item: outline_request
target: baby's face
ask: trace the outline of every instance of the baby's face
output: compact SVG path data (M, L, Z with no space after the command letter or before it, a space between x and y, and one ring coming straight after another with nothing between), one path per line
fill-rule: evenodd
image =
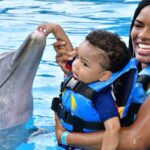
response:
M80 81L84 82L85 83L89 83L94 82L100 80L102 73L105 71L102 66L103 66L102 63L104 63L104 59L103 54L104 52L95 46L91 44L87 41L83 41L79 46L77 50L78 51L78 55L76 59L73 63L72 68L73 76Z

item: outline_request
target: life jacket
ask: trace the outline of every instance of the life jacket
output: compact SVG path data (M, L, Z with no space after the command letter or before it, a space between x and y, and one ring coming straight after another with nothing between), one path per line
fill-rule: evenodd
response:
M145 101L148 95L147 91L148 85L150 82L150 66L147 66L147 67L143 69L143 70L139 72L136 84L135 89L133 93L132 100L131 100L132 102L130 106L128 111L128 115L126 117L126 122L124 122L125 126L127 126L131 125L134 121L136 117L138 111L143 102Z
M150 66L148 66L145 68L140 72L139 73L136 85L135 92L133 96L133 102L138 103L143 103L146 97L148 96L146 92L148 85L150 82Z
M126 115L131 102L132 95L134 90L137 77L138 73L137 68L137 63L138 63L136 59L132 59L123 69L117 72L113 73L110 79L104 82L96 82L88 84L82 83L84 82L79 82L70 76L62 83L61 89L62 93L60 97L61 98L54 98L52 104L52 109L57 112L58 115L62 122L62 124L66 129L70 131L89 132L104 129L104 125L101 121L101 117L95 108L92 101L98 93L108 86L112 86L114 82L116 82L119 78L123 81L124 79L124 83L125 85L122 89L120 88L121 93L117 98L116 100L116 104L123 110L121 116L121 117L125 117ZM119 96L125 96L120 98ZM129 91L127 92L124 91Z

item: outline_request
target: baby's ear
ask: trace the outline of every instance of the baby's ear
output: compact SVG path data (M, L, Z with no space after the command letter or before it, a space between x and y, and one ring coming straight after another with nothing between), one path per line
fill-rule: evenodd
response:
M109 79L110 79L111 75L112 77L112 72L110 71L104 71L101 75L99 80L101 81L105 81Z

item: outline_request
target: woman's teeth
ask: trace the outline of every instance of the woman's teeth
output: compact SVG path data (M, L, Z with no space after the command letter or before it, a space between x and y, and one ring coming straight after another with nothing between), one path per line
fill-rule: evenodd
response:
M150 45L144 44L139 44L139 48L148 49L150 49Z

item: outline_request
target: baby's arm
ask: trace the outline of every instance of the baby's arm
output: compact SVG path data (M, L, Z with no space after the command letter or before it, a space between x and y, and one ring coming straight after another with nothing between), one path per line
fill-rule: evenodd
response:
M114 117L110 119L109 119L104 122L105 127L105 131L103 139L102 148L102 150L116 150L119 143L119 139L120 139L119 135L120 125L119 119L118 117Z

